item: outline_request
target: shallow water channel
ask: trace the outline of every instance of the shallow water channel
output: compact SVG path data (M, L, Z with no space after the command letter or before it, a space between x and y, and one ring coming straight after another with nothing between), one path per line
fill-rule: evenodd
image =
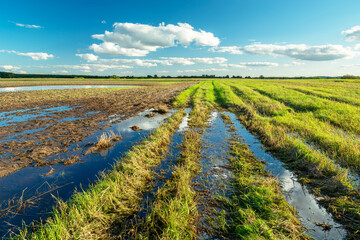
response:
M154 129L160 126L163 121L174 113L174 110L164 115L158 114L150 119L144 116L152 111L148 110L141 113L136 116L114 124L104 130L100 130L78 143L70 145L67 152L48 157L43 160L50 161L56 159L67 159L78 155L82 161L69 165L58 164L53 166L35 167L31 166L23 168L0 179L0 203L3 210L7 205L9 200L14 199L15 203L22 195L24 200L34 198L34 204L29 204L23 209L17 210L13 209L6 215L6 211L1 213L0 228L0 237L5 236L11 231L16 231L16 228L21 227L23 221L27 224L35 220L44 219L49 216L49 212L56 203L56 199L52 195L59 199L66 200L70 198L75 189L86 189L89 184L96 181L100 172L111 169L116 160L121 158L134 145L143 139ZM94 144L103 133L112 131L123 138L119 141L114 143L112 147L102 151L83 155L87 148ZM137 131L130 130L133 125L137 125L141 130ZM55 172L47 176L50 170ZM13 203L9 206L20 206Z
M287 202L297 210L302 224L307 230L307 234L316 239L325 239L329 240L332 239L337 240L342 239L346 239L346 231L341 224L335 222L332 215L326 211L326 209L320 206L314 195L310 193L307 187L299 183L294 173L284 168L283 163L269 153L265 151L265 147L261 144L259 140L248 131L244 127L237 119L236 115L232 113L226 112L226 113L230 118L237 130L237 134L245 140L250 149L259 160L266 162L266 170L278 178L285 195ZM315 224L317 223L326 223L330 225L331 229L325 232L322 227Z
M290 171L284 168L283 163L264 150L265 148L256 137L246 130L242 124L237 119L235 114L228 112L223 112L213 111L208 122L208 126L203 136L202 158L200 162L202 166L202 171L198 176L194 178L195 189L198 195L198 200L199 204L198 209L200 215L199 220L200 229L198 239L212 239L216 238L207 222L214 218L214 213L220 210L212 201L218 194L223 195L231 191L231 185L228 184L232 177L232 173L227 166L229 165L227 158L229 149L228 140L235 134L244 139L250 149L259 160L266 162L266 170L278 178L288 203L298 211L299 218L301 222L306 229L306 233L315 239L346 239L346 231L341 225L334 221L332 215L319 205L314 195L310 193L306 186L301 185L297 180L296 176ZM236 128L235 132L231 131L228 125L225 124L220 116L223 113L228 115ZM316 223L326 223L330 225L331 229L324 232L322 227L316 225ZM210 228L210 231L206 230Z
M116 88L133 87L137 87L139 86L131 85L52 85L48 86L34 86L14 87L10 87L0 88L0 92L8 92L27 91L46 90L53 90L72 89L79 89L86 88L84 89L95 88Z

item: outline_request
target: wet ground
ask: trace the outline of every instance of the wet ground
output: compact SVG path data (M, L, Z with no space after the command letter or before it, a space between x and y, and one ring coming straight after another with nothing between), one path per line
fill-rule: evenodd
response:
M44 162L44 158L50 156L68 151L68 147L72 144L79 142L96 131L108 127L112 124L133 116L140 112L150 108L156 108L161 105L165 105L169 104L171 98L189 85L179 84L170 86L127 89L111 92L106 92L89 96L85 95L70 99L53 101L51 97L47 99L42 96L37 95L39 91L11 93L0 93L0 101L4 100L4 104L0 106L0 178L8 174L30 165L51 165L51 162ZM61 95L61 91L67 90L52 90L56 92L48 91L50 94L54 94L54 99Z
M216 223L216 212L220 212L221 208L215 200L218 195L225 195L231 191L231 185L228 185L232 178L232 173L229 167L227 156L229 149L228 140L235 134L243 139L257 158L266 164L266 170L278 178L286 198L286 201L297 210L299 218L306 230L307 234L315 239L346 239L346 231L341 224L335 222L333 216L324 209L319 203L317 198L303 185L298 182L295 174L285 168L281 162L269 153L265 151L265 148L256 137L246 130L233 113L213 111L209 120L207 129L203 137L203 152L201 161L202 171L198 176L194 178L194 188L197 193L198 208L199 214L199 239L217 239L216 232L212 231L211 223ZM224 123L220 116L222 114L226 114L234 124L237 131L232 131L230 127Z
M266 162L266 170L278 178L286 197L287 202L297 210L301 221L303 225L307 230L307 234L311 236L315 239L325 239L327 240L346 239L346 231L341 224L335 222L333 216L329 213L319 204L318 200L314 195L310 193L307 187L299 183L295 174L285 168L280 160L274 157L269 153L265 151L265 147L261 144L259 140L248 131L244 127L237 119L235 114L227 112L226 114L231 118L237 130L237 134L243 138L251 150L258 159ZM325 230L324 225L329 225L330 229Z
M101 171L106 171L135 144L148 135L151 130L157 128L173 111L163 115L157 113L153 118L146 117L152 110L142 111L146 108L168 103L170 97L182 90L185 86L180 86L173 91L165 87L133 90L122 93L111 93L102 97L87 98L82 101L63 102L59 105L45 105L1 112L0 117L0 177L0 197L1 209L0 236L4 236L22 225L22 220L27 224L35 220L45 219L56 202L54 197L65 200L71 196L76 188L86 188L90 183L95 182ZM220 114L228 115L236 128L236 134L243 138L258 159L266 162L266 169L279 179L287 201L298 211L301 222L306 228L309 235L316 239L345 239L346 233L342 226L334 221L332 215L319 205L318 200L307 188L299 183L295 175L284 167L282 163L267 152L260 142L242 126L233 113L213 111L208 122L208 127L203 136L202 172L194 179L194 187L198 194L201 231L199 239L211 239L211 232L207 232L209 216L208 212L217 211L217 206L211 201L216 195L225 193L232 175L227 167L228 141L233 134L222 120ZM157 176L154 189L145 195L141 211L133 218L144 218L148 210L147 206L157 191L171 175L173 167L180 154L179 146L182 141L182 132L187 130L187 115L174 135L167 155L161 164L153 169ZM88 151L103 133L112 131L122 137L121 141L114 142L113 146L105 150L91 153ZM76 159L70 165L65 164L66 160ZM138 126L139 131L131 130L134 125ZM325 231L324 224L331 227Z
M116 160L121 158L132 146L140 141L148 135L150 131L157 128L167 118L175 111L171 111L166 114L157 114L151 118L145 117L153 110L148 110L140 113L136 116L112 125L104 130L99 130L90 136L86 137L83 141L76 143L70 145L66 152L45 158L44 161L52 161L58 159L70 159L74 157L79 157L78 161L71 165L65 165L61 162L51 166L36 167L29 166L0 179L0 202L4 211L0 213L2 218L0 225L0 237L11 231L16 231L16 227L20 227L23 221L28 224L34 220L45 219L52 207L56 204L56 199L52 196L64 200L70 198L76 188L81 188L86 189L89 184L95 181L101 172L111 169ZM112 147L99 152L95 152L84 155L87 149L94 145L103 133L107 133L112 131L122 137L122 139L114 143ZM133 125L137 125L142 130L136 131L130 130ZM14 200L9 202L10 198Z
M228 140L231 136L231 134L227 129L218 111L215 110L211 112L210 117L207 123L207 129L203 135L202 158L200 159L201 171L193 180L194 188L197 194L196 201L197 199L199 216L198 221L198 239L213 239L217 236L212 225L212 224L216 224L217 215L222 209L217 200L218 196L223 196L228 194L231 190L230 184L233 175L229 168L229 162L227 156L229 149L230 151Z

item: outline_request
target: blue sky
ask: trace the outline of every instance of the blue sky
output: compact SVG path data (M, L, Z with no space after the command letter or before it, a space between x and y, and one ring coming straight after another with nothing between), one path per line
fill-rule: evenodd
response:
M0 17L0 71L8 71L20 73L42 73L115 75L200 75L204 74L254 76L316 76L320 75L337 76L348 74L360 75L360 1L354 0L301 1L293 0L237 0L149 1L90 1L58 0L48 1L5 1L1 2Z

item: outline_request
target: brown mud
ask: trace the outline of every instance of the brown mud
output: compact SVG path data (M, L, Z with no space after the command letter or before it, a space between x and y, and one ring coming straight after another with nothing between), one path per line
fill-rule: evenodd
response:
M74 98L60 100L54 93L54 97L42 98L38 97L30 98L26 101L21 98L22 92L12 93L0 93L0 102L4 99L12 104L5 104L0 107L0 112L5 112L23 109L32 109L29 111L8 113L21 118L22 114L36 113L38 111L48 108L68 106L64 111L53 112L27 120L28 121L10 122L0 127L0 177L5 176L24 167L31 165L37 166L50 165L58 163L57 161L47 163L43 160L45 157L67 151L67 147L82 140L97 130L106 128L110 124L133 116L147 109L151 108L158 109L170 104L172 98L188 87L196 83L183 83L163 86L152 86L139 88L123 89L117 91L101 92L97 94L78 96ZM48 92L59 93L57 89Z

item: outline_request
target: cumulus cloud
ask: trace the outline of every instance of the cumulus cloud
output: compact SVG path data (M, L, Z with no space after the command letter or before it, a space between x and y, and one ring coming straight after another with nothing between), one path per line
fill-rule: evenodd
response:
M36 25L26 24L18 23L14 22L15 25L20 27L31 28L42 28L44 27Z
M88 62L94 62L98 60L98 56L97 56L93 54L75 54L75 55L80 57L81 58L87 61Z
M355 26L347 30L342 31L341 33L346 36L346 41L350 41L351 42L356 41L360 41L360 25L356 25L358 26Z
M20 67L9 65L1 65L0 68L1 68L6 71L15 71L20 69Z
M278 63L268 62L241 62L243 63L235 64L222 64L222 66L229 67L239 68L254 67L275 67L279 65Z
M244 53L242 49L240 48L242 47L234 46L227 46L225 47L215 47L208 49L213 52L227 53L225 52L232 54L236 54L240 55Z
M34 60L46 60L50 58L54 58L54 56L53 54L49 54L41 52L33 52L23 53L12 50L0 50L0 52L2 52L13 53L17 55L30 57Z
M221 64L226 62L227 60L228 59L219 57L211 58L191 58L173 57L162 57L160 61L161 64L164 65L192 65L197 63L204 64Z
M319 61L325 61L352 57L357 54L354 49L340 45L328 45L310 46L303 44L289 44L285 45L267 44L256 43L242 47L233 47L235 46L228 47L216 48L212 48L211 51L218 52L228 52L234 54L241 54L245 53L257 55L282 56L287 56L298 60Z
M99 59L95 62L105 64L127 64L136 66L147 67L154 67L160 65L168 66L177 65L193 65L198 63L199 64L221 64L226 62L228 60L225 58L220 57L210 58L192 58L172 57L162 57L159 59L121 59L117 58L107 59Z
M71 65L57 65L54 67L58 67L70 69L80 70L84 72L96 71L101 72L111 69L116 69L118 70L134 68L132 66L124 65L105 64L100 64L96 63L94 64L89 64Z
M312 46L308 46L304 44L291 44L285 45L263 44L254 44L243 47L244 52L252 54L260 55L283 56L287 56L296 59L300 60L319 61L325 61L351 57L355 55L354 51L350 48L344 47L341 45L328 45Z
M136 23L115 23L113 26L113 32L105 31L105 34L95 34L91 36L94 38L104 42L100 44L92 44L90 47L95 53L112 56L145 56L150 52L155 51L160 48L166 48L178 45L189 45L193 43L200 46L217 46L221 41L212 33L201 30L197 31L190 25L186 23L179 23L176 25L170 24L166 25L163 23L158 26L154 26Z

